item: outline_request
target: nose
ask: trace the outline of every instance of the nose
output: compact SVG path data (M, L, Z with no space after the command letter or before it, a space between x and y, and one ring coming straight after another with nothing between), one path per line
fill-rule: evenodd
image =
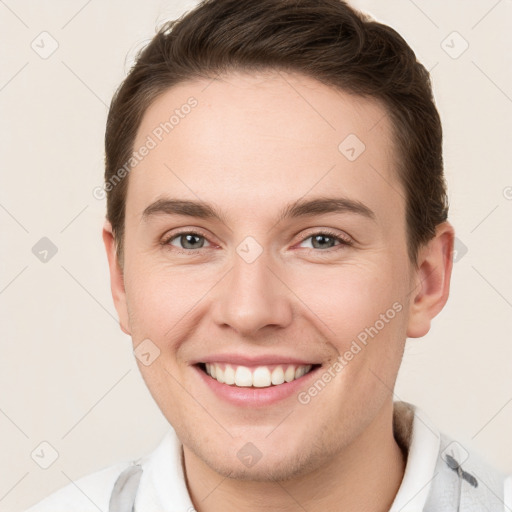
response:
M235 253L233 257L233 267L217 287L213 310L213 318L217 326L223 328L230 327L241 336L248 337L261 336L263 330L285 328L291 323L293 316L292 304L290 300L291 294L276 270L270 267L269 257L264 251L256 260L249 263Z

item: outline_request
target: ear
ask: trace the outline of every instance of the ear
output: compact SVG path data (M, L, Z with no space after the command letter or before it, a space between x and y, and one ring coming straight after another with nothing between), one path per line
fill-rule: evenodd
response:
M110 273L110 280L112 297L119 317L120 326L123 332L129 335L131 334L129 324L129 320L124 283L123 272L119 264L117 256L115 240L111 224L109 221L105 221L102 233L102 235L107 255Z
M416 283L410 305L409 321L406 336L414 338L421 337L427 334L430 329L431 321L443 308L448 298L453 261L454 229L447 221L437 227L435 237L419 250L415 279Z

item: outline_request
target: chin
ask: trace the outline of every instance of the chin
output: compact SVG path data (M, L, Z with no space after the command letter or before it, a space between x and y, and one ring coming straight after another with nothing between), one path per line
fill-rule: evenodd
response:
M207 454L202 447L188 445L194 454L214 471L223 477L243 481L266 482L291 480L312 472L322 467L332 455L321 446L312 443L310 438L309 452L305 450L304 443L295 448L280 446L269 446L261 450L261 458L247 468L241 460L239 448L226 450L226 447L219 447L214 451L210 449Z

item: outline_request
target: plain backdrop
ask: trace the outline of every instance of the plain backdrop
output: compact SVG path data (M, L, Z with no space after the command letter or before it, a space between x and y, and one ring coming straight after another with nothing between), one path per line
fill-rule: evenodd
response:
M93 189L102 184L104 127L110 98L132 63L135 52L151 38L157 26L195 6L195 2L172 0L48 0L44 2L1 0L0 5L0 97L1 149L0 220L2 239L0 258L0 301L2 326L0 348L0 511L19 511L68 483L115 462L140 457L156 446L169 426L147 390L136 366L129 337L120 331L110 293L107 263L100 235L105 212L105 201L94 198ZM394 397L418 404L440 429L502 470L512 472L511 428L512 424L512 278L511 265L512 203L511 142L512 106L512 0L357 0L353 4L396 29L405 38L432 75L436 101L443 121L446 171L451 203L450 218L457 231L457 253L450 300L425 338L409 340ZM53 454L59 456L46 470L37 463L37 453ZM40 247L49 252L41 262Z

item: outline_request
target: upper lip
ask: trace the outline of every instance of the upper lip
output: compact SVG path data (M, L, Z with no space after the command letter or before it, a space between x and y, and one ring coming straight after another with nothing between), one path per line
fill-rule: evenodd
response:
M240 366L259 366L284 364L301 365L309 365L322 364L313 360L282 355L283 356L272 354L257 356L250 356L238 354L213 354L191 361L190 364L209 363L222 363Z

